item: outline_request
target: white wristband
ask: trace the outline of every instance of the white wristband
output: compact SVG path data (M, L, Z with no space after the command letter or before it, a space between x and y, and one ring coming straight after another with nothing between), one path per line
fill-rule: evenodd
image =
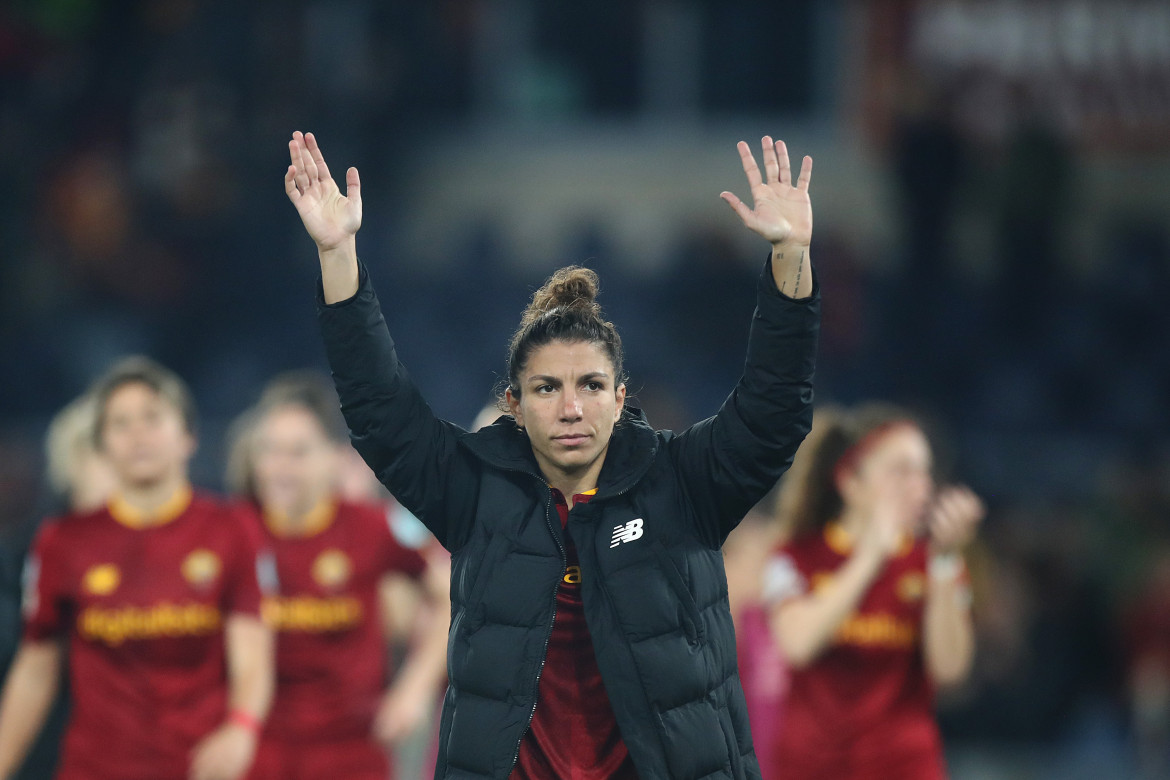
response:
M928 572L930 579L937 581L953 582L957 580L963 569L964 565L963 558L957 553L947 553L932 556L929 561Z

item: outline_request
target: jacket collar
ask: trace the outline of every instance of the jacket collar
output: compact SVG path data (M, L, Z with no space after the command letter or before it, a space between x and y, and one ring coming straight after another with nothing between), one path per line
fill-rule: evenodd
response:
M657 453L658 438L641 409L627 403L611 440L599 479L596 500L625 492L638 482L649 469ZM527 437L517 426L511 415L503 415L490 425L461 437L461 443L486 464L500 469L525 472L540 477L540 472Z

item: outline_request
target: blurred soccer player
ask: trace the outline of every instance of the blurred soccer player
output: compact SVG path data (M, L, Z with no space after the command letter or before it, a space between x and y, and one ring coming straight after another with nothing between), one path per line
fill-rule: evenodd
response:
M87 393L66 405L50 421L44 443L47 482L51 490L50 513L84 512L96 509L106 501L115 486L115 477L106 459L96 448L94 437L95 405L91 396ZM20 640L21 570L41 520L40 516L23 524L0 544L0 587L3 591L3 632L0 636L0 655L5 675L14 657ZM55 699L41 732L30 745L21 771L11 777L33 780L52 777L56 769L67 709L63 690Z
M193 492L186 471L195 448L193 406L184 384L171 372L144 358L131 358L116 365L92 390L97 412L94 438L116 477L115 493L100 509L70 514L43 526L27 565L24 637L0 701L0 776L7 776L19 763L43 721L67 656L73 704L58 775L62 779L156 780L160 779L229 780L242 777L252 760L272 691L272 635L259 619L258 541L253 522L242 520L221 503Z
M53 417L46 436L45 450L48 479L54 494L71 513L82 513L100 509L116 489L117 477L104 454L98 449L94 434L97 413L95 399L89 394L85 394L70 403Z
M385 780L391 773L386 750L425 724L433 710L446 669L446 632L449 615L446 576L428 576L425 558L396 541L382 504L348 502L337 497L343 447L348 447L336 396L327 380L303 375L274 382L239 425L232 461L245 469L229 478L261 508L268 545L275 557L279 592L264 601L264 615L277 631L277 688L273 711L263 733L257 761L250 776L253 780L290 780L331 777L359 780ZM380 587L386 578L408 578L432 606L415 648L390 687L386 687L388 650L379 607Z
M962 548L972 539L984 512L981 501L965 487L935 488L932 476L932 450L925 434L906 412L873 404L850 414L819 414L802 456L808 468L791 471L785 489L797 495L786 507L794 525L791 539L772 560L765 573L764 596L771 605L772 630L793 672L779 735L756 734L758 739L775 739L774 759L790 780L935 780L946 776L942 747L933 712L934 687L959 683L969 671L974 649Z

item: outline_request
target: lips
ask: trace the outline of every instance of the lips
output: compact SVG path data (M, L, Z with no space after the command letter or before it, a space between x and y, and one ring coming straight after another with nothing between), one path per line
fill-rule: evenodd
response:
M554 440L565 446L577 446L584 443L589 437L585 434L568 434L554 437Z

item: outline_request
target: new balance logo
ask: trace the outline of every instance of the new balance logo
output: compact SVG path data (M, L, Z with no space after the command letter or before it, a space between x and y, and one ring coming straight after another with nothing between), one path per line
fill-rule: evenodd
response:
M612 549L620 544L637 540L643 535L643 519L638 518L621 525L615 526L611 540L610 548Z

